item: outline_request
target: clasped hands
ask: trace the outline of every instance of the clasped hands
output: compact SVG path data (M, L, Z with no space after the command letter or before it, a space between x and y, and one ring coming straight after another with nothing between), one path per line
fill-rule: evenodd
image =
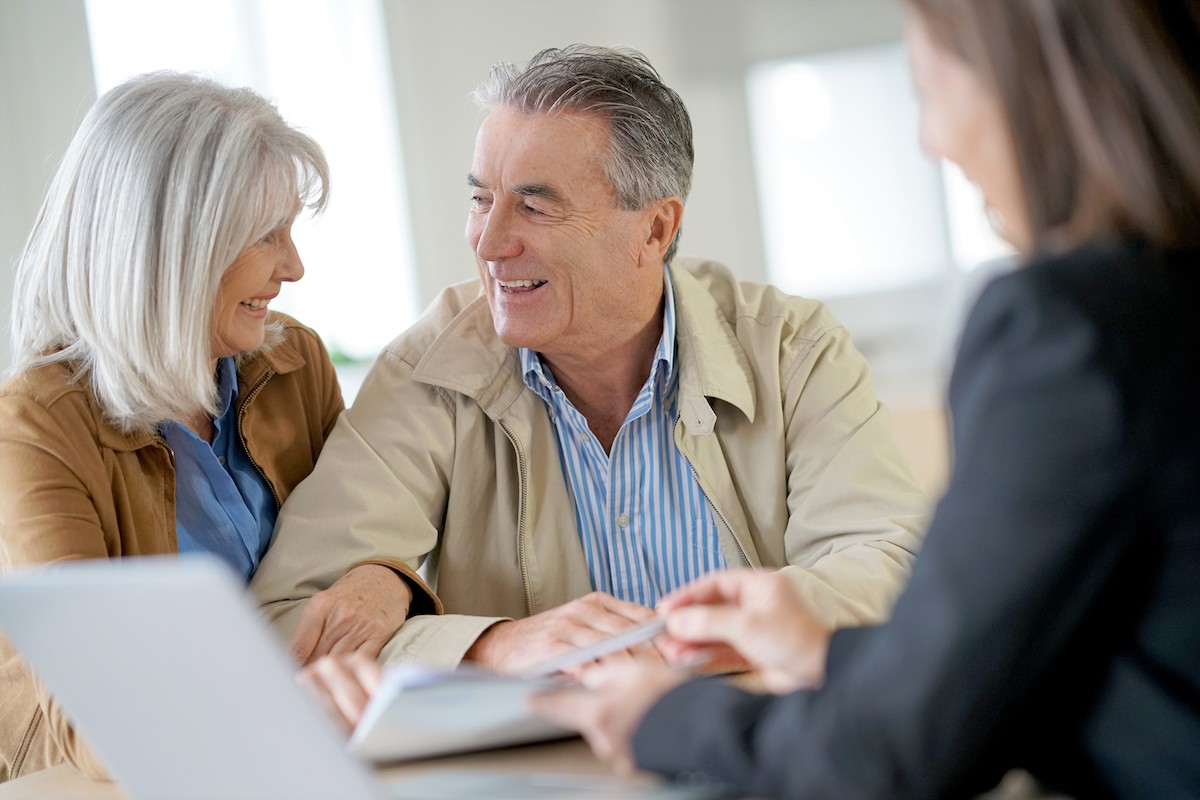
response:
M463 659L496 671L517 674L544 660L593 643L660 614L667 616L667 631L652 644L641 645L571 670L581 687L545 693L534 698L533 711L584 735L598 756L624 771L634 768L629 743L640 720L661 696L689 677L692 671L677 668L703 662L706 672L752 671L767 691L784 693L821 684L831 630L814 615L786 573L744 569L714 572L662 598L656 611L597 592L528 618L497 623L480 635ZM412 600L411 590L395 571L375 564L358 566L307 604L293 638L291 652L304 667L299 680L313 688L334 717L351 729L380 681L377 654L403 623Z

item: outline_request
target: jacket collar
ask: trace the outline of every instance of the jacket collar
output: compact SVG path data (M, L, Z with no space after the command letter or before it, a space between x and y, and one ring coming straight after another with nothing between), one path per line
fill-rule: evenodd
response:
M677 315L677 368L680 373L681 408L690 429L696 427L690 420L696 399L707 407L706 397L734 404L752 423L755 415L755 390L749 361L737 337L706 287L683 266L670 265ZM413 379L466 395L474 399L490 417L501 417L526 388L522 377L518 350L504 344L496 335L487 300L481 293L446 326L416 363Z
M738 407L752 424L755 416L756 392L749 359L736 334L705 284L684 267L673 263L670 267L675 290L677 321L678 364L685 417L687 413L686 404L689 396L717 399Z

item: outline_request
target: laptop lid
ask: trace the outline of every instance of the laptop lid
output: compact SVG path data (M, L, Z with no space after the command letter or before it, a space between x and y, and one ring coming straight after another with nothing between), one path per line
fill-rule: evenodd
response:
M299 798L372 797L377 791L371 774L345 752L341 739L316 704L294 680L295 668L235 577L219 561L202 555L73 562L0 576L0 625L131 798Z

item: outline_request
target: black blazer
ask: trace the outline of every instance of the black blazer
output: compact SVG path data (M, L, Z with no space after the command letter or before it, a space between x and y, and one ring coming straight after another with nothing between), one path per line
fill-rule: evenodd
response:
M978 301L966 326L950 387L955 462L951 481L891 621L881 626L840 631L832 639L824 688L780 697L750 695L715 681L692 682L665 696L644 719L633 741L638 765L668 774L707 776L756 795L797 798L923 798L967 795L992 787L1008 767L1024 767L1048 785L1081 797L1200 798L1200 252L1160 253L1135 241L1089 247L1044 260L993 281Z

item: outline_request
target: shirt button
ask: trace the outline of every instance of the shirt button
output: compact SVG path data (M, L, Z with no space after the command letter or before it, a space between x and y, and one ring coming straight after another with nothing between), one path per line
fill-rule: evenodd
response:
M224 456L217 456L217 460L221 465L225 465L226 460Z
M624 528L628 528L630 520L628 515L622 512L617 518L617 523L619 527Z

